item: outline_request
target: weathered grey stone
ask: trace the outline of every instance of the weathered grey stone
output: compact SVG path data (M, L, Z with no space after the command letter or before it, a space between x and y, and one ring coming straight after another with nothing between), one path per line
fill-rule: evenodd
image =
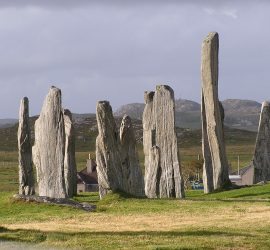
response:
M121 158L121 150L119 134L117 128L115 121L113 116L112 109L108 101L101 101L97 103L96 113L98 128L99 133L96 139L96 150L97 172L98 176L99 190L100 198L102 198L110 191L123 190L123 180Z
M21 100L19 114L18 138L19 170L19 194L24 195L32 195L36 192L34 187L35 185L34 179L32 159L32 154L31 137L29 119L29 102L27 97L25 97Z
M123 179L123 189L128 193L139 197L144 196L144 182L141 168L140 168L135 136L130 116L125 115L122 120L120 132L121 154L122 163Z
M18 194L13 196L13 199L19 201L30 202L43 203L61 206L65 206L70 207L77 209L81 209L88 212L95 211L96 209L96 205L92 205L88 203L84 202L82 203L72 200L65 198L54 198L43 196L23 195L18 195Z
M152 146L148 154L148 167L145 172L145 188L146 196L149 198L158 198L160 193L159 189L160 177L161 173L160 160L160 151L158 147L156 146Z
M156 86L156 92L145 92L145 109L143 115L143 139L145 159L145 192L148 197L159 197L163 198L168 197L184 198L184 193L183 182L181 176L181 170L179 160L177 142L177 138L175 130L175 113L174 92L169 86L163 85ZM156 194L153 194L156 186Z
M68 195L66 191L64 170L65 150L65 128L61 97L61 90L55 87L51 87L49 92L45 99L39 118L35 121L35 144L33 148L33 160L37 170L37 177L39 193L40 196L46 196L54 198L66 198Z
M67 195L68 197L72 197L77 194L77 171L75 157L75 133L73 124L72 120L72 116L71 112L67 109L65 109L64 112L65 135L65 151L64 166L64 170L65 184Z
M270 181L270 106L269 102L263 102L262 106L258 131L256 142L254 155L253 159L254 171L254 183Z
M223 123L224 117L224 110L218 99L218 54L219 44L218 33L213 32L208 34L208 35L203 42L202 47L201 77L202 79L202 136L202 144L204 160L204 192L208 193L220 188L224 188L230 185L228 161L226 155L224 139Z

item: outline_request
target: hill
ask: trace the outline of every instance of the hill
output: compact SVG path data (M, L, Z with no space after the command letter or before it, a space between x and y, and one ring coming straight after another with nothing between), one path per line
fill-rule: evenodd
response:
M222 102L225 112L225 125L235 128L253 131L257 131L257 127L258 127L261 104L255 101L248 100L230 99L226 100ZM175 101L176 121L176 126L194 129L198 129L201 127L201 123L200 104L196 102L188 100L183 99L179 99ZM125 114L127 114L133 118L142 119L142 116L144 108L144 104L140 103L133 103L124 105L114 112L116 116L122 116Z
M95 151L95 142L98 131L97 130L97 124L95 115L91 114L86 114L82 115L74 114L74 122L76 137L76 151ZM225 133L226 141L228 145L234 145L253 144L255 143L256 133L251 131L241 130L228 127L225 127ZM177 127L177 133L179 145L181 147L191 147L195 146L200 147L201 145L201 129L193 130L186 128L181 128ZM0 151L17 151L17 132L18 124L16 124L11 127L5 128L0 128ZM135 131L136 138L139 144L142 144L142 138L143 134L142 125L142 121L137 119L133 119L133 124ZM34 123L38 116L35 116L30 118L32 141L34 141ZM116 122L119 128L121 123L122 117L116 117Z

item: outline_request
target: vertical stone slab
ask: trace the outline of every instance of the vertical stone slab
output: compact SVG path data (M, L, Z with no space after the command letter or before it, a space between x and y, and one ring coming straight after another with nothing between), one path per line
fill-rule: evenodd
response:
M121 155L122 164L123 178L123 188L126 192L135 196L140 197L144 196L144 182L141 168L140 168L136 142L135 135L133 128L131 119L129 116L125 115L122 120L120 131Z
M123 190L123 181L122 168L121 155L120 140L119 135L115 121L113 116L112 109L108 101L101 101L97 103L96 113L98 128L99 133L96 140L96 150L97 172L98 176L99 190L100 198L103 198L110 190L114 191L119 190Z
M220 105L218 98L218 56L219 42L218 33L214 32L208 34L208 35L203 42L202 47L201 77L202 81L202 135L203 141L202 143L204 159L204 180L205 192L207 193L220 188L224 188L230 185L228 161L227 160L225 148L223 126L224 112Z
M254 182L255 184L262 181L265 182L270 180L270 106L269 102L263 102L261 112L259 125L254 154L253 160L254 170Z
M146 189L154 186L154 183L157 183L159 187L156 196L161 198L170 197L183 198L184 196L183 182L182 182L178 151L177 142L177 138L175 128L175 113L174 92L169 86L163 85L156 86L156 92L146 92L145 97L145 102L146 104L143 116L143 132L144 140L143 138L145 158L145 184L146 182L145 191L146 195L150 197L151 191ZM156 175L154 174L156 170L153 169L153 163L151 162L151 158L159 159L160 173ZM159 148L159 157L153 157L152 148L156 146ZM149 177L155 175L159 179L153 180L155 179L150 180ZM148 182L154 182L151 184Z
M160 151L158 147L157 146L153 146L150 150L149 155L149 163L147 171L145 174L145 188L146 196L149 198L158 198L160 194L159 185L160 187L160 177L161 173L160 160Z
M21 100L19 114L18 139L18 149L19 159L18 157L19 165L19 194L26 195L31 195L35 194L35 186L33 169L32 158L31 134L30 130L29 117L29 102L27 97L25 97Z
M68 196L66 191L64 171L65 139L65 130L64 117L62 107L61 90L55 87L51 87L48 94L45 99L39 118L35 121L35 144L33 148L33 158L37 171L37 177L39 192L39 196L46 196L54 198L65 198Z
M65 184L66 192L68 197L72 197L77 194L77 172L75 156L75 133L73 124L72 120L72 116L71 112L67 109L65 109L64 112L65 137L65 149L64 168L64 172Z
M202 97L201 101L202 105L201 104L202 122L202 153L204 158L203 171L203 177L204 189L204 193L209 193L213 191L214 190L213 175L212 157L211 152L209 146L208 135L206 119L205 112L204 97L202 93Z
M155 139L156 141L155 133L156 129L155 116L155 112L153 108L153 101L155 92L145 92L144 97L145 102L145 106L143 114L143 147L145 159L145 195L149 198L155 198L159 197L159 184L160 176L157 175L157 172L160 166L159 161L159 150L156 146Z

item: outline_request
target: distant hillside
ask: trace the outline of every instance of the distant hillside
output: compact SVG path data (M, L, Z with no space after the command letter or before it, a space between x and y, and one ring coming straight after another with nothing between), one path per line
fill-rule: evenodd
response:
M17 123L18 121L18 119L10 119L6 118L8 119L0 119L0 128L3 128L10 127Z
M78 115L74 114L74 122L76 137L76 151L95 151L95 145L96 137L98 133L97 128L97 124L95 116L91 114ZM225 131L226 143L229 145L249 145L255 143L256 133L254 132L229 128L225 126ZM0 151L17 151L17 134L18 124L16 124L11 127L7 128L0 128ZM186 147L201 146L201 130L195 130L180 128L178 126L177 130L178 141L180 147ZM142 143L142 138L143 134L142 125L142 121L138 119L133 119L133 125L135 130L135 134L137 141L141 146ZM30 118L31 124L32 144L34 141L34 123L37 118L37 116ZM116 117L116 122L119 128L121 121L122 117Z
M142 119L142 116L145 104L139 103L130 103L132 104L127 104L122 106L114 112L115 117L116 116L123 117L125 114L130 116L131 118L136 119Z
M222 102L225 112L225 123L230 126L236 128L247 129L253 131L257 131L259 122L259 118L261 109L261 104L257 102L248 100L228 99Z
M258 127L261 104L255 101L234 99L228 99L222 102L225 112L225 125L235 128L253 131L257 131L257 127ZM176 126L185 128L198 129L201 127L201 123L200 104L196 102L188 100L183 99L179 99L175 101L176 121ZM118 109L114 114L118 116L122 116L125 114L137 119L142 119L142 115L144 108L144 104L140 103L133 104L124 105Z

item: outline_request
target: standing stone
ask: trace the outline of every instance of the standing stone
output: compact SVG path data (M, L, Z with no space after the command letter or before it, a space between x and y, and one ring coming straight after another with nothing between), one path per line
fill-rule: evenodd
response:
M146 106L143 115L143 139L145 158L145 192L148 197L156 197L165 198L169 197L184 198L184 192L178 153L177 140L175 128L175 111L174 92L169 86L163 85L156 86L156 92L145 92L145 100Z
M230 185L228 161L226 155L224 139L223 123L224 117L224 110L218 99L218 54L219 44L218 33L212 32L214 33L209 33L203 42L202 47L202 62L201 67L202 89L202 145L204 160L203 179L204 177L204 192L208 193L220 188L224 188Z
M65 150L64 169L65 183L67 195L68 197L72 197L77 194L77 171L75 157L75 135L74 128L72 120L72 116L71 112L67 109L65 109L64 112L65 136L66 134L65 141Z
M258 130L254 155L253 159L254 171L254 183L270 181L270 106L269 102L263 102L261 112L259 125Z
M99 133L96 140L96 150L97 172L98 176L99 190L100 198L103 198L110 190L115 191L119 190L123 190L123 178L122 174L121 153L120 140L119 135L115 121L113 116L112 109L108 101L101 101L97 103L96 113L98 128Z
M151 148L149 153L148 156L148 166L147 171L145 177L145 191L148 198L158 198L160 193L159 188L161 170L160 163L160 152L159 147L156 146L156 145Z
M53 198L65 198L69 196L66 191L65 176L65 151L66 147L65 138L66 140L65 129L64 116L62 108L61 90L55 87L51 87L49 92L45 99L39 118L35 121L35 144L33 148L33 158L37 171L37 177L39 192L39 196L47 196Z
M21 101L19 115L18 137L19 169L19 194L24 195L34 195L35 191L34 184L35 186L34 179L32 159L31 137L29 119L29 102L27 97L24 97Z
M123 183L123 189L128 193L140 197L144 196L144 182L141 168L140 168L135 136L130 116L125 115L122 120L120 132L121 154L122 159Z

